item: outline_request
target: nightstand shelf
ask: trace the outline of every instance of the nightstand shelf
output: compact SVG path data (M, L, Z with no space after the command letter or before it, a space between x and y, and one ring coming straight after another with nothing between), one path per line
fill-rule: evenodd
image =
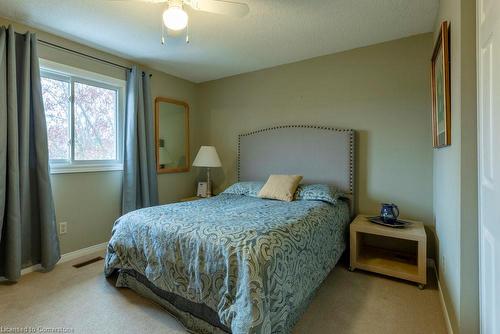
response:
M408 253L398 252L384 249L376 247L364 246L357 259L357 268L373 271L378 270L383 271L392 276L402 274L409 276L418 276L418 268L416 256Z
M415 282L419 284L419 288L423 288L426 283L426 234L422 222L411 221L411 225L405 228L392 228L374 224L368 221L367 216L363 215L359 215L350 225L350 270L360 269ZM364 243L364 235L376 236L380 238L399 239L398 241L408 243L409 248L415 249L415 253L398 251L390 249L375 247Z

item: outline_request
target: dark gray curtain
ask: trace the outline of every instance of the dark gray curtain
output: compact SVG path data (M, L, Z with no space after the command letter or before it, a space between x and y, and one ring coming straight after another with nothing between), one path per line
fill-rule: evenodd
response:
M50 270L60 258L59 242L56 231L55 214L49 173L47 131L42 97L36 36L30 33L18 34L10 27L0 27L0 215L1 219L0 230L0 275L15 282L20 276L21 268L40 263L45 270Z
M123 214L140 208L158 205L158 195L154 135L154 121L150 88L150 74L138 70L136 66L133 66L127 77L127 85L125 129L124 172L123 187L122 210Z

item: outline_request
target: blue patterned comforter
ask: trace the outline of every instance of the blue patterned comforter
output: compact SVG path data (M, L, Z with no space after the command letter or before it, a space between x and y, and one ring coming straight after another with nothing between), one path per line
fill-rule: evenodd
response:
M105 261L105 273L109 276L117 269L132 269L143 275L154 285L160 289L174 293L192 302L204 304L217 312L221 323L231 329L232 333L288 333L307 306L316 289L334 266L345 248L346 229L349 221L349 206L343 202L333 205L318 201L302 201L284 202L231 194L223 194L209 199L152 207L131 212L118 219L114 226Z

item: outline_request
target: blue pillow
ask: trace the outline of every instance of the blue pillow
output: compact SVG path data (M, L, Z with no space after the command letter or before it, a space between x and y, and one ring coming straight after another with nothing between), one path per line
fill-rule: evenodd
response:
M264 183L265 182L255 181L248 181L246 182L239 182L232 185L226 189L223 193L230 194L245 195L243 196L258 197L259 190L263 187Z
M317 200L326 202L335 205L337 204L340 197L345 195L334 188L324 184L312 184L310 185L299 185L296 191L294 196L294 200Z

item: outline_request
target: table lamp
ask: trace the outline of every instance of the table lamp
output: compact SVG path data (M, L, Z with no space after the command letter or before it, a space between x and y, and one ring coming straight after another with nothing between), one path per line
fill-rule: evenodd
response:
M221 167L221 162L218 155L215 146L201 146L201 147L193 163L193 166L198 167L207 167L207 197L211 197L211 191L210 168L213 167Z

